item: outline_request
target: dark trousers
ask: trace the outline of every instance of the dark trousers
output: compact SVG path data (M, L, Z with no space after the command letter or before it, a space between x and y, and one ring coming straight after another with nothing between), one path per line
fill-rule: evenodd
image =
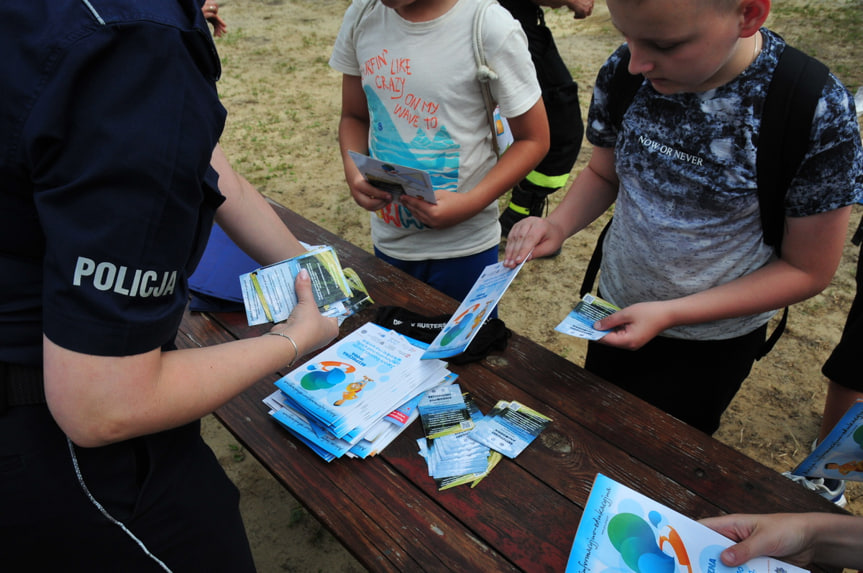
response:
M94 499L88 497L78 480L66 438L54 422L46 405L13 407L0 417L0 557L3 571L152 572L165 570L115 523L101 513L94 500L145 544L146 548L175 573L188 571L247 572L255 569L238 506L239 494L200 435L200 423L194 423L177 429L100 448L75 448L82 478Z
M528 40L529 49L536 72L548 118L550 133L550 150L534 171L545 176L555 176L568 175L572 169L580 151L584 132L584 126L578 98L578 87L559 53L550 30L545 24L542 10L530 0L504 0L499 3L510 12L520 23ZM541 200L559 187L539 185L525 179L519 185L524 192L537 194ZM527 206L526 199L520 202L513 198L520 205Z
M611 382L709 435L718 429L721 417L747 376L764 343L767 328L766 325L746 335L726 340L696 341L657 337L637 351L624 350L594 342L589 342L585 365L587 370Z
M839 342L822 368L822 373L829 379L844 387L854 391L863 392L863 362L860 357L860 353L863 348L863 296L861 296L861 284L863 284L863 255L863 247L861 247L856 274L856 294L850 310Z

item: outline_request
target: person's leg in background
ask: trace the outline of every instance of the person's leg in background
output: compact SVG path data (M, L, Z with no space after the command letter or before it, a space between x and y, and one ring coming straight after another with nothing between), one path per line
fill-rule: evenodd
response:
M584 127L578 97L578 87L557 49L551 31L546 27L542 10L529 0L505 0L500 3L511 12L521 23L527 37L532 58L541 88L550 128L550 149L547 155L528 176L513 188L509 204L500 217L502 236L506 237L514 223L529 216L544 216L547 206L548 196L566 184L581 148L584 132Z
M827 360L822 367L822 373L828 380L828 387L818 437L812 445L812 450L824 440L851 406L858 400L863 398L863 370L859 353L863 347L863 297L861 297L861 283L863 283L863 262L858 254L858 261L856 273L856 294L848 315L840 340ZM793 475L789 472L784 472L786 477L834 502L842 508L848 502L844 496L845 480ZM860 229L863 229L862 219Z

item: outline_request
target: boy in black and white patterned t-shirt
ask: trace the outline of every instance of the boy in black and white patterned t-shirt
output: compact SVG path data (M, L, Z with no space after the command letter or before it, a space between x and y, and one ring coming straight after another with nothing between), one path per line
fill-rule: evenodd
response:
M598 292L622 309L596 325L613 331L589 347L585 367L710 434L718 428L720 417L749 372L763 345L768 320L777 309L819 293L830 281L838 265L851 207L863 195L860 138L852 97L833 75L828 78L813 120L808 151L789 188L785 204L786 226L780 258L763 240L756 177L756 154L764 99L785 41L762 26L770 10L770 0L607 0L613 23L624 36L631 55L628 72L646 77L617 127L607 106L609 84L624 50L616 50L599 72L588 118L588 138L594 146L593 156L557 209L546 219L528 218L510 232L506 255L507 264L519 263L532 250L535 259L555 250L568 237L582 229L615 204L614 218L605 241Z

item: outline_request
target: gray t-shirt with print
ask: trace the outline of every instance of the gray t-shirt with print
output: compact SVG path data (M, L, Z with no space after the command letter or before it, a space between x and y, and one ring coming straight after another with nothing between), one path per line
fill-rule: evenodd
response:
M763 28L764 47L757 60L731 82L703 93L658 94L646 81L639 89L624 116L619 132L612 122L606 106L608 87L623 50L617 49L599 72L589 112L587 136L592 145L615 148L616 168L620 183L613 221L605 241L599 288L605 298L621 307L644 301L667 300L703 291L755 271L772 260L775 251L763 242L756 183L756 153L762 109L766 92L785 42L777 35ZM811 145L786 197L786 216L802 217L832 210L860 201L863 191L860 136L852 98L847 89L831 74L816 110L810 137ZM665 336L698 340L726 339L749 333L768 321L773 312L700 324L678 326L661 333Z

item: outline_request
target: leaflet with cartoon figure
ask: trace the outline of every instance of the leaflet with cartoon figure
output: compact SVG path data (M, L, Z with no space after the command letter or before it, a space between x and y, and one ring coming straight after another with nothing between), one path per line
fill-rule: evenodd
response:
M398 203L401 196L405 194L423 199L429 203L436 204L436 198L429 174L425 171L379 160L353 151L348 151L357 168L369 183L380 189L391 193L393 203Z
M610 332L598 330L593 327L596 321L612 314L620 309L614 305L598 297L586 293L583 298L559 325L554 329L559 332L580 338L591 340L598 340Z
M465 351L491 312L496 306L511 283L529 257L512 269L503 266L501 262L486 266L463 301L438 335L431 343L422 357L426 359L443 359L457 355Z
M452 384L457 378L441 361L419 361L420 348L414 347L406 337L372 323L368 323L341 341L321 352L314 358L275 383L278 389L263 400L270 409L269 414L327 461L344 456L364 458L379 452L404 430L419 414L416 404L423 393L440 385ZM386 420L399 417L399 422Z
M597 474L588 500L581 518L566 569L566 573L603 573L612 571L622 573L643 573L647 571L658 573L777 573L805 573L805 569L788 564L774 558L760 557L734 568L723 565L719 557L722 550L734 544L731 540L701 524L601 474Z
M309 272L314 296L322 313L331 316L337 316L348 312L345 303L353 294L334 249L330 246L318 246L296 257L258 269L240 276L244 304L249 325L263 324L269 322L278 322L287 319L297 302L297 298L294 288L296 277L301 269L305 269Z
M858 400L852 405L822 442L791 472L795 475L857 481L863 481L863 400Z
M428 387L429 378L436 384L447 378L446 362L420 360L422 349L413 345L402 335L370 322L362 326L278 380L274 384L336 437L343 438L358 428L366 428Z

